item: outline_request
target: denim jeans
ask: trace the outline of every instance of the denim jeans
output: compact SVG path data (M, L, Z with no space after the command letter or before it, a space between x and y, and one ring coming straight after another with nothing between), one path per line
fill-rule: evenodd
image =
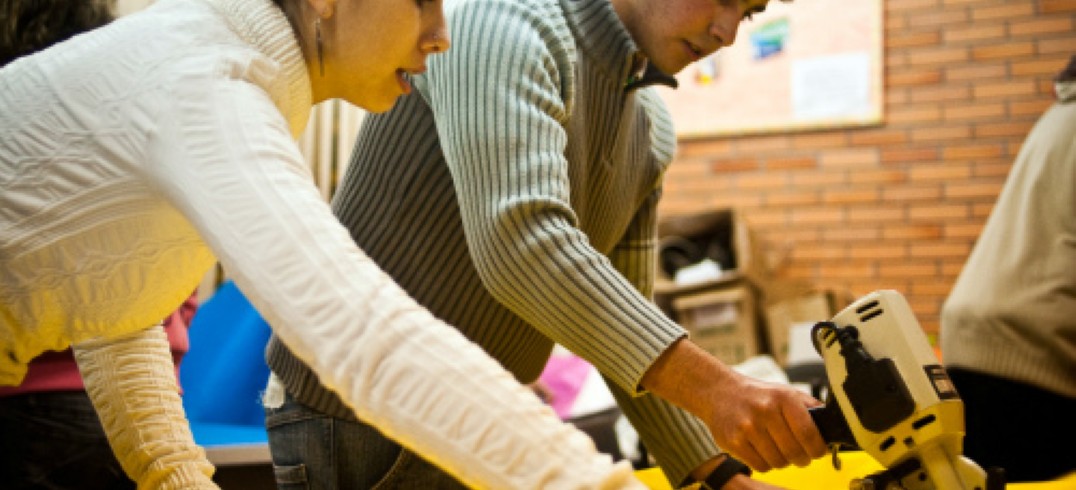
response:
M280 490L438 489L462 490L467 488L444 472L380 434L376 429L366 424L335 418L298 403L289 394L280 408L266 408L266 425L276 481Z
M135 489L135 484L126 476L112 452L95 411L85 392L51 392L24 394L0 398L0 487L7 489L57 489L106 490Z

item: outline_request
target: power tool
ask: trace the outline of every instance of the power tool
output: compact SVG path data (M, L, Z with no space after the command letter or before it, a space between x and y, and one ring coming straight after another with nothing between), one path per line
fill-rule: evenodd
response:
M851 481L850 490L1002 490L1006 487L1002 469L985 470L963 455L964 405L904 297L896 291L880 290L860 298L829 321L816 323L811 332L812 342L824 361L828 383L824 406L810 409L811 414L823 437L833 450L834 464L839 468L839 448L860 449L878 461L885 470Z

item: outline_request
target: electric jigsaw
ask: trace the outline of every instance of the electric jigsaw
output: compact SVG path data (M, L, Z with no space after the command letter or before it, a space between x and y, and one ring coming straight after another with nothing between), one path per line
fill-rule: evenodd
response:
M828 382L825 406L811 409L811 414L824 438L834 452L834 465L839 467L838 448L861 449L880 463L885 470L852 481L850 490L1001 490L1005 488L1004 473L996 468L986 471L963 455L964 407L943 366L939 362L905 298L897 291L883 290L864 296L843 310L830 321L817 323L811 331L812 342L824 361Z

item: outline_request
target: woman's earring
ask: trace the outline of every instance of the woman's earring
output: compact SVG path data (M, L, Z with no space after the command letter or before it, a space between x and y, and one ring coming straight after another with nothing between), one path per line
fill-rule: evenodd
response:
M316 48L318 60L320 75L324 77L324 72L322 44L321 26L320 17L315 21L316 39Z

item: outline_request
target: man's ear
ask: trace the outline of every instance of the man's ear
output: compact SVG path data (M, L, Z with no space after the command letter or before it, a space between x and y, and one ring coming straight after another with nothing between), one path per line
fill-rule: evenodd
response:
M321 19L329 19L334 15L336 0L305 0Z

